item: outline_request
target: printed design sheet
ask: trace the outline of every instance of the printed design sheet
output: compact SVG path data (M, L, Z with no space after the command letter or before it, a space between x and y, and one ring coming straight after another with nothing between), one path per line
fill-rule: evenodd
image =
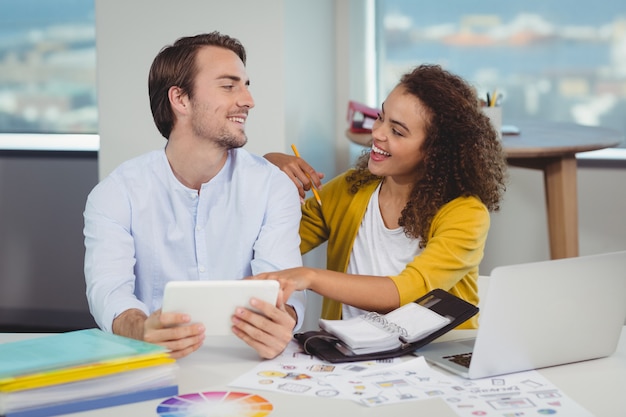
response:
M302 351L296 342L292 342L282 354L273 359L264 361L247 373L239 377L228 385L237 387L319 397L351 399L348 393L342 393L333 386L333 380L342 376L352 377L369 370L381 369L395 363L399 363L401 359L391 359L380 361L372 361L336 364L329 363L307 354Z
M507 417L536 415L589 416L593 415L566 396L556 387L536 371L529 371L478 380L470 380L446 373L428 365L421 356L411 360L391 365L386 368L361 374L358 379L342 377L332 380L333 385L338 391L349 394L348 398L370 407L435 397L441 398L458 415L464 417L487 416L498 416Z
M388 360L332 364L320 360L301 351L294 341L281 355L274 359L262 362L250 371L231 382L231 386L301 395L351 400L368 407L374 407L403 402L439 398L461 417L490 416L510 417L535 415L594 416L565 395L555 386L535 370L479 380L470 380L456 376L428 365L422 356L410 359L400 358Z

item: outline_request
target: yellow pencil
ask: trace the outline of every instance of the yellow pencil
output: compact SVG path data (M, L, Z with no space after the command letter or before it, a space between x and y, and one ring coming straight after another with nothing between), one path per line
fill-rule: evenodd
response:
M491 98L491 102L489 103L487 103L489 107L495 107L497 98L497 93L498 95L497 89L495 89Z
M316 200L321 207L322 204L321 199L319 195L316 187L310 175L306 172L305 173L307 176L311 181L311 187L312 185L311 191L312 191L314 195ZM292 143L291 147L295 156L299 158L300 158L300 155L294 143L293 145Z

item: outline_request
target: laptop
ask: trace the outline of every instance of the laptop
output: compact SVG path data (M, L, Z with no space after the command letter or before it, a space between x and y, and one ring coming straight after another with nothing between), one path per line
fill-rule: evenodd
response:
M626 251L498 267L494 268L490 277L485 299L481 303L479 326L475 338L455 341L435 342L417 350L414 354L425 358L428 362L469 379L482 378L609 356L615 352L626 318Z

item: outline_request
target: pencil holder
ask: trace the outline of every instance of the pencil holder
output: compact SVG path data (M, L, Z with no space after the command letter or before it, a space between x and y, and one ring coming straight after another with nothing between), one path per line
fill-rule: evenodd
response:
M483 113L488 117L495 131L496 131L498 140L502 140L502 107L498 106L491 107L485 106L481 108Z

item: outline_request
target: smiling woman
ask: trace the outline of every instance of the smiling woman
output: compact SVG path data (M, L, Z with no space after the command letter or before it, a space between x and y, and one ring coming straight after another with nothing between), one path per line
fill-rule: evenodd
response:
M327 242L327 269L303 268L260 274L254 278L278 280L286 294L296 290L311 290L324 297L322 318L334 320L351 318L369 312L386 313L421 297L434 288L441 288L475 305L478 301L476 281L490 224L490 212L497 211L505 189L506 165L500 141L488 118L481 112L474 89L461 78L435 65L420 65L403 76L386 98L372 127L372 148L360 157L352 168L325 183L320 190L321 205L311 198L304 202L300 226L301 252L306 253ZM265 156L293 178L302 178L298 170L316 174L299 158L272 153ZM462 326L475 327L478 322L471 320Z
M0 135L0 149L41 150L98 150L97 128L96 70L94 1L58 0L5 0L0 3Z

